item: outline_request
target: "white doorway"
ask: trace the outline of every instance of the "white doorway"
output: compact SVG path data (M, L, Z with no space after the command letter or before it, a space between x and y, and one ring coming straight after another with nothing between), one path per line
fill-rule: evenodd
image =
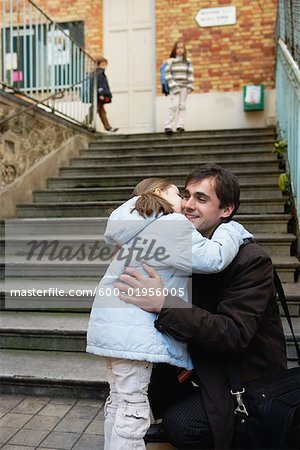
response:
M120 128L120 132L130 133L149 132L155 131L155 100L156 96L155 75L155 0L103 0L103 23L104 55L108 60L109 64L106 72L113 95L113 102L106 107L109 119L112 125Z

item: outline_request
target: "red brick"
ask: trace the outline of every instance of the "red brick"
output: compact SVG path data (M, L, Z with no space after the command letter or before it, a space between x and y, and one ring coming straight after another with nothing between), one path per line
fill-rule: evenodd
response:
M258 2L246 0L172 0L156 0L156 51L157 71L160 65L168 56L175 41L181 37L185 40L189 56L193 63L195 74L195 87L197 92L240 90L243 85L258 80L267 87L274 89L275 50L275 28L277 9L277 0L268 0L268 7L260 8ZM68 20L83 20L85 32L85 47L89 54L96 57L102 54L103 48L102 0L70 0L61 1L57 0L36 0L38 6L48 14L54 21L61 22ZM195 21L195 17L200 8L208 8L225 6L234 5L237 9L237 23L231 26L219 27L200 28ZM160 95L159 77L157 73L157 94Z

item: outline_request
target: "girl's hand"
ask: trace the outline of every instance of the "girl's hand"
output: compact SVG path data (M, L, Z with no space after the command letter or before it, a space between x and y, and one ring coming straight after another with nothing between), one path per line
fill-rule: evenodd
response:
M113 260L119 251L122 247L118 245L116 245L112 253L111 257L111 261Z
M187 93L190 94L194 91L191 89L189 87Z
M128 303L138 306L144 310L150 312L159 313L163 306L165 298L164 292L164 286L160 277L155 271L155 270L146 264L143 264L143 268L149 275L149 277L145 277L138 271L130 267L126 268L124 273L120 275L119 280L113 285L120 291L119 298Z

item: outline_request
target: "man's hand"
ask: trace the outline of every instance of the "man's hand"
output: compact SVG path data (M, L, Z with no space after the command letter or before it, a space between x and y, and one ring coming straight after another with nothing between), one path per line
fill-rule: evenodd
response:
M149 275L149 278L144 276L135 269L128 267L126 268L124 273L120 275L119 280L113 285L120 291L119 298L128 303L134 304L146 311L150 312L159 313L161 310L165 299L164 290L164 286L160 277L155 271L155 270L146 264L142 264L144 269Z

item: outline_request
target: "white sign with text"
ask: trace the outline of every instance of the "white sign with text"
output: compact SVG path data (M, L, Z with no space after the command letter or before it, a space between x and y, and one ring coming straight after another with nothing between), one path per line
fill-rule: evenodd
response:
M200 27L210 27L217 26L232 25L236 23L236 6L227 6L229 7L212 8L208 8L200 9L195 19Z

